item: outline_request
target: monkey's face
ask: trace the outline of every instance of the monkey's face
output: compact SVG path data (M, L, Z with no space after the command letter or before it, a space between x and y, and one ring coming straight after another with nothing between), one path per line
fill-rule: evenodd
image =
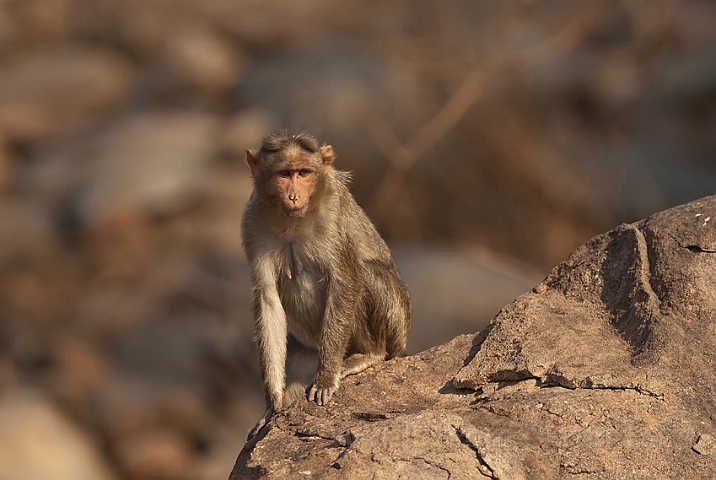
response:
M283 213L291 217L300 217L304 215L308 209L318 181L318 173L311 163L298 163L297 164L283 165L271 173L271 178L270 182L273 195Z
M264 147L260 152L247 150L247 162L251 169L257 192L267 203L276 207L285 215L291 217L302 217L310 210L315 196L320 197L325 178L330 169L333 158L333 151L330 146L316 147L315 151L306 149L297 144L268 149Z

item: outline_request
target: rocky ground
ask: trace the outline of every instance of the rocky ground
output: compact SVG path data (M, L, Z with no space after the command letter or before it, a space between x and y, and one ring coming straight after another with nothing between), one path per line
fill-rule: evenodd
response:
M713 192L716 178L714 163L716 8L706 2L473 2L469 1L205 0L0 0L0 473L12 478L225 479L246 436L262 409L248 300L250 292L237 223L252 186L241 157L270 130L288 125L305 127L335 146L338 167L354 171L353 192L390 243L413 296L416 313L408 350L414 354L463 333L479 331L502 307L533 286L581 242L616 225Z
M714 382L716 333L716 195L660 213L634 224L626 224L590 240L554 269L542 283L503 309L479 335L465 335L419 354L389 362L344 380L340 391L327 408L301 401L278 415L242 450L230 479L269 478L472 478L531 479L604 478L712 478L716 467Z

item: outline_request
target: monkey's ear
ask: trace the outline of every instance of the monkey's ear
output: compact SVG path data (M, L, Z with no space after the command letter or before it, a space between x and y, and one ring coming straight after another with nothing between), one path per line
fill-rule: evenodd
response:
M252 177L257 178L259 160L259 156L257 151L248 149L246 151L246 162L249 167L251 171Z
M334 159L334 155L332 147L333 146L327 145L320 148L321 153L323 160L323 171L325 175L330 168L331 164Z

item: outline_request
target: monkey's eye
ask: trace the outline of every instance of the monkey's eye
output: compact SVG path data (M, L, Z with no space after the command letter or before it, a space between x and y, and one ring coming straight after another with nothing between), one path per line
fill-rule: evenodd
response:
M310 174L311 172L310 170L306 169L302 169L300 170L299 170L298 174L300 177L304 177Z
M279 172L279 176L286 178L287 178L291 176L291 172L288 170L283 170Z

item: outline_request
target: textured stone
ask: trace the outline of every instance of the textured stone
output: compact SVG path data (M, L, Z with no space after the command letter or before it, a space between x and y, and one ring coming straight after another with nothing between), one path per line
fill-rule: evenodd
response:
M422 353L386 363L345 380L328 409L300 401L276 416L262 433L245 445L230 478L284 478L302 473L331 478L476 478L477 473L501 479L634 478L712 478L716 463L712 455L716 404L712 391L716 378L716 253L716 195L659 213L593 238L552 271L542 283L503 309L471 342L467 335Z

